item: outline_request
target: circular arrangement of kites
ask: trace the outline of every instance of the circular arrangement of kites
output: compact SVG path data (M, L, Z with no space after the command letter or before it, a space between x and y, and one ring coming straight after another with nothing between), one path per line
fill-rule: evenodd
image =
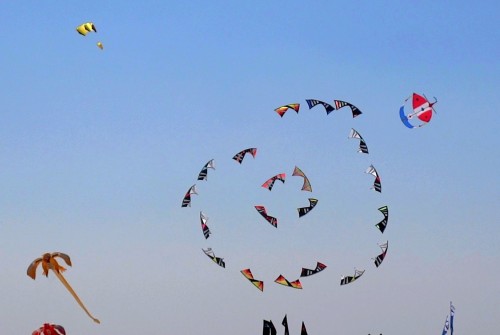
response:
M297 278L286 278L281 273L274 279L275 283L295 289L303 289L301 278L318 274L328 267L322 260L315 260L312 264L303 267L298 271ZM351 110L352 117L355 118L362 114L359 108L348 102L335 99L332 105L322 101L313 99L306 99L309 109L319 105L323 107L327 115L342 108ZM279 218L273 215L272 210L262 204L252 204L258 214L274 228L279 228ZM379 214L374 214L375 227L383 234L388 224L389 214L389 209L387 205L378 207ZM295 166L291 172L291 176L303 179L301 191L313 193L312 182L302 168ZM276 174L270 173L270 177L259 186L272 192L277 183L285 183L287 172L280 172ZM248 280L260 291L264 292L264 281L249 268L244 268L239 271ZM299 219L312 212L321 200L314 197L308 197L308 204L295 210ZM381 178L374 165L369 165L364 172L373 176L374 180L370 188L381 194L382 188ZM252 147L237 152L232 158L237 164L244 164L244 159L250 156L256 159L258 148ZM359 140L358 153L369 154L368 145L356 129L352 128L348 134L348 139L355 139ZM212 233L208 216L200 209L199 216L202 234L207 241ZM222 268L226 267L225 258L218 254L211 247L201 249L211 260ZM191 207L194 196L199 194L197 184L193 184L187 191L182 200L181 207ZM341 275L340 285L345 285L354 282L364 274L365 270L354 268L354 273ZM388 241L378 244L381 251L372 258L374 265L378 268L385 258L388 250ZM196 180L201 181L208 181L209 170L215 170L215 159L210 159L202 168ZM300 106L299 102L280 106L274 110L282 119L288 110L292 110L299 114ZM376 218L382 213L382 218Z
M96 323L101 323L88 310L62 274L66 269L58 263L57 258L63 260L68 266L72 265L69 255L59 252L44 254L35 260L28 266L27 275L33 279L36 279L36 270L40 264L43 271L43 275L48 276L50 270L61 282L88 316ZM423 95L413 93L399 109L399 115L403 125L410 129L419 128L429 123L435 111L433 106L437 101L431 102ZM300 278L307 277L318 274L326 269L327 265L322 260L315 260L306 267L302 267L296 278L286 278L281 273L274 279L275 283L295 289L303 289ZM340 100L334 100L332 104L313 99L305 99L309 109L320 106L324 109L327 115L341 109L350 110L354 119L363 113L359 108L348 102ZM48 323L44 323L41 327L34 331L32 335L66 335L65 329L60 325ZM252 204L258 214L274 228L278 228L279 218L273 215L266 205L258 204ZM276 173L269 173L270 177L259 186L272 192L277 182L285 183L287 176L286 171ZM298 177L303 179L301 191L313 193L312 184L306 173L299 166L294 166L291 172L291 177ZM382 219L376 219L375 227L383 234L387 226L389 217L389 209L386 204L376 209L382 214ZM242 268L240 273L263 293L265 281L254 275L250 268ZM364 172L374 177L373 183L371 187L375 192L382 193L381 177L374 165L370 164ZM308 205L296 208L299 219L312 212L320 202L320 198L308 197ZM368 146L363 137L356 129L352 128L348 135L348 139L359 139L358 153L369 154ZM255 159L257 155L257 148L251 147L237 152L232 158L236 163L241 165L246 157L251 156ZM365 269L354 268L354 273L341 275L340 286L352 283L358 279L365 273ZM201 210L199 216L202 234L207 241L212 233L210 228L209 217ZM375 267L379 267L385 259L388 249L388 241L378 244L381 252L372 257ZM218 256L211 247L202 248L203 253L220 267L225 268L226 264L223 257ZM197 181L208 181L209 170L215 170L215 159L211 159L202 168L197 177ZM301 103L291 103L279 107L274 110L282 119L289 110L299 113ZM79 34L85 37L90 33L98 33L95 26L91 21L79 25L76 29ZM193 184L185 194L182 200L181 207L191 207L192 195L198 195L197 185ZM271 321L264 320L264 334L276 334L276 329ZM285 333L289 334L286 314L282 324L285 328ZM307 335L305 324L302 323L301 335ZM103 51L103 43L98 41L97 46Z

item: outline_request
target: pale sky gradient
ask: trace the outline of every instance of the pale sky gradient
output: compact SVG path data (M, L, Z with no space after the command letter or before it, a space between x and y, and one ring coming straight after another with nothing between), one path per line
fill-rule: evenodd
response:
M0 275L0 322L3 334L29 334L45 322L62 324L69 335L202 334L261 335L263 319L271 319L282 334L281 318L287 313L291 334L299 334L302 320L311 335L440 334L451 300L456 307L455 334L496 334L500 326L500 244L498 131L500 30L498 1L376 1L178 1L3 1L0 5L3 32L0 41L0 253L5 262ZM30 262L45 252L69 253L74 264L64 274L101 325L93 324L53 274L32 280L25 273ZM412 91L438 97L437 112L428 126L410 131L399 121L398 108ZM305 99L347 100L364 112L355 120L346 108L327 115L320 105L309 111ZM280 273L290 280L298 279L302 267L314 268L317 260L329 266L320 274L302 279L303 291L272 283ZM368 144L370 155L356 153L358 141L347 139L351 127L359 131ZM374 178L363 171L372 163L382 176L382 194L369 190ZM302 179L290 176L296 164L310 177L313 193L301 192ZM262 294L238 272L247 267L266 284ZM211 246L226 261L226 270L212 263L200 250ZM389 205L390 221L383 235L373 226L383 218L376 208ZM268 224L252 206L263 205L279 220L277 230ZM275 185L272 193L259 186L268 178L284 171L287 181ZM240 150L257 146L257 158L246 157L240 166L230 158ZM295 208L307 205L308 196L319 199L317 208L299 220ZM198 222L200 209L208 215L212 236L205 241ZM340 276L352 274L355 268L367 270L357 282L340 287ZM92 20L99 31L82 38L75 30L77 25ZM184 192L196 182L198 189L190 208L180 208ZM378 269L372 262L384 241L389 240L388 257ZM301 102L299 115L289 110L282 119L273 111L277 106ZM199 170L213 157L217 170L209 170L208 181L195 181Z

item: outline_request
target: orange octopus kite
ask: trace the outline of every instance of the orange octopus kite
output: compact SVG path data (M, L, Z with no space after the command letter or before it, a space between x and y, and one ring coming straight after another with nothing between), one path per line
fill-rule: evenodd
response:
M78 296L66 280L61 273L66 270L66 269L58 264L56 257L61 257L68 266L72 266L70 258L68 255L60 252L55 252L53 253L46 253L42 255L42 257L35 259L29 266L27 270L27 275L33 279L37 278L36 277L36 272L38 265L42 264L43 273L47 278L49 270L52 270L53 272L66 288L72 295L80 306L93 321L99 324L100 322L99 320L93 317L84 305Z

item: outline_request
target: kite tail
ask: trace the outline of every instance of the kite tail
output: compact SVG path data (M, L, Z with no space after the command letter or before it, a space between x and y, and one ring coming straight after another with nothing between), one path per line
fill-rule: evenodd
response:
M93 321L99 324L101 324L99 320L92 316L78 296L66 280L59 272L55 271L53 271L58 278L66 288L71 294L80 306Z

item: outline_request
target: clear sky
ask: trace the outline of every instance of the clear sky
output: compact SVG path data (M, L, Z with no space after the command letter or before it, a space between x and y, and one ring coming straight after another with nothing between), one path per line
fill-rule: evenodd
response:
M452 301L456 305L455 334L494 334L500 326L500 248L498 118L500 45L497 1L248 1L109 1L1 1L0 18L3 28L0 46L0 254L4 260L0 278L0 323L4 334L28 334L45 322L61 323L69 334L261 334L263 319L272 320L282 334L281 319L287 313L291 334L299 334L302 320L311 334L439 334ZM70 254L73 264L64 275L101 324L93 324L53 274L32 280L25 274L28 264L42 253L57 251ZM407 130L399 120L398 108L413 91L439 98L431 124L419 129ZM355 120L346 108L327 115L320 105L309 111L305 99L347 100L364 112ZM272 283L280 273L290 280L298 279L301 267L314 268L317 260L329 266L320 274L302 279L303 291ZM368 144L370 155L356 153L358 142L347 138L351 127L360 132ZM314 192L300 192L301 178L290 176L297 165L309 176ZM382 178L382 194L369 190L374 178L363 171L372 163ZM285 184L277 183L271 192L259 186L268 178L280 172L288 174ZM266 284L261 293L239 273L247 267ZM383 218L376 208L389 205L389 224L383 235L373 226ZM256 158L246 157L240 166L230 158L240 150L257 146ZM227 262L225 270L210 261L200 249L210 247ZM275 230L252 206L263 205L279 220ZM367 270L357 282L340 287L340 276L353 274L354 268ZM377 243L390 242L385 262L377 269L372 260L380 251ZM316 209L299 219L295 208L306 206L309 196L319 199ZM93 21L99 32L82 37L75 30L77 24ZM205 241L200 228L199 211L210 217L211 237ZM215 159L216 170L209 170L208 181L196 181L197 174L209 159ZM282 119L273 110L287 103L302 103L299 114L289 110ZM189 208L180 207L185 192L196 182L198 190Z

